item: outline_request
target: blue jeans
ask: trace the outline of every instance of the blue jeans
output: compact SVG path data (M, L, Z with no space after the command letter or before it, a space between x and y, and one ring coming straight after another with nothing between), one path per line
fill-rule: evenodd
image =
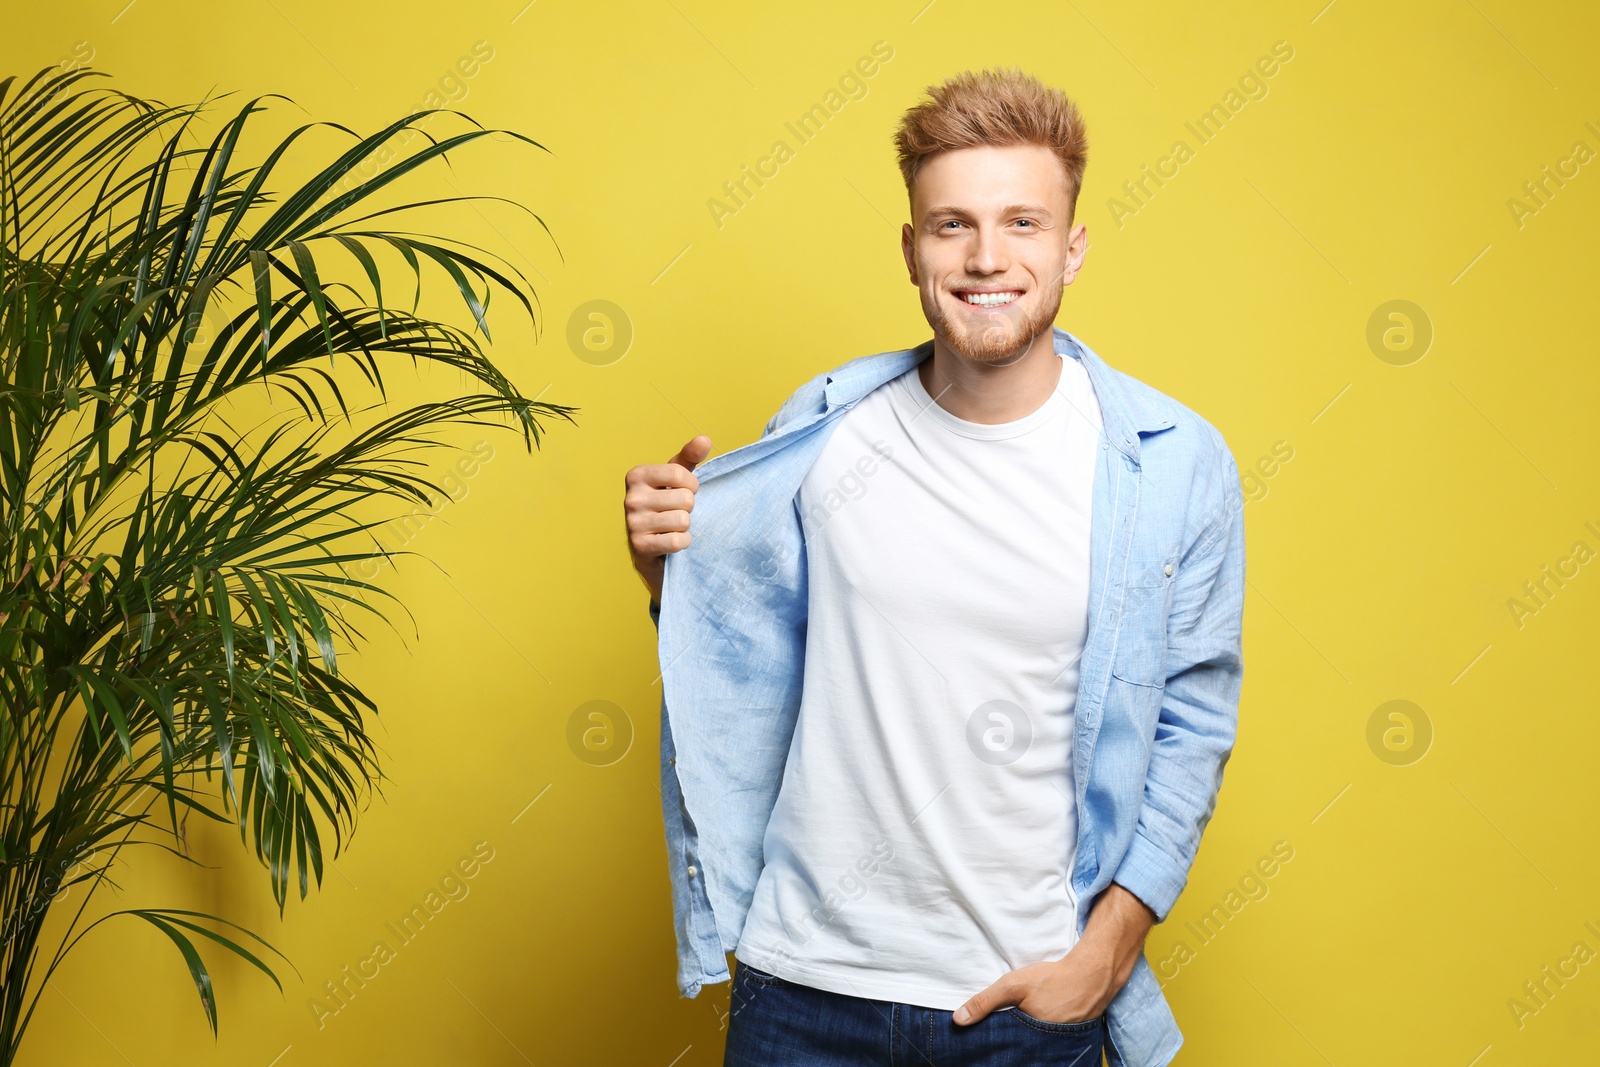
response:
M1033 1067L1040 1064L1067 1067L1101 1067L1105 1038L1104 1016L1081 1022L1049 1022L1028 1016L1015 1007L999 1008L977 1023L964 1026L954 1023L951 1011L855 997L802 985L739 962L734 972L724 1067Z

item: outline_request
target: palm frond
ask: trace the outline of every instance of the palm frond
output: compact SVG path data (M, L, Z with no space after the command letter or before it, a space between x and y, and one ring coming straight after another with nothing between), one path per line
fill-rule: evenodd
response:
M374 203L417 170L496 132L471 123L357 182L348 179L393 136L433 114L420 111L365 137L329 122L299 125L252 161L252 136L272 97L247 100L206 140L208 103L170 106L110 89L100 71L50 68L26 80L0 79L0 669L0 923L0 1067L11 1063L42 989L68 949L107 917L84 923L123 846L153 844L189 859L182 821L191 813L233 825L262 865L279 909L321 882L326 857L338 854L383 775L368 728L377 706L340 668L340 653L360 645L363 617L385 622L402 606L360 568L392 555L372 536L385 507L422 504L445 494L429 467L451 426L486 425L519 431L528 452L540 446L549 419L572 421L575 408L527 398L488 353L491 297L498 291L539 330L539 300L525 276L501 256L446 236L380 227L466 196ZM275 975L259 957L188 912L123 911L158 928L182 954L214 1032L216 1001L194 934ZM458 371L470 391L381 414L393 361ZM72 920L54 953L39 944L44 918L67 885L80 888ZM439 281L461 301L466 326L419 315L422 288ZM287 189L275 187L320 136L352 142ZM290 400L261 425L235 429L229 412L260 399ZM391 301L410 287L410 308Z

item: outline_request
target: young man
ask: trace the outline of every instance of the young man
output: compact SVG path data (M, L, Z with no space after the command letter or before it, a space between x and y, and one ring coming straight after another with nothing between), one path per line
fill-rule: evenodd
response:
M736 959L727 1065L1101 1063L1155 1067L1171 1060L1183 1040L1142 949L1183 888L1234 742L1240 681L1244 553L1240 475L1220 433L1185 406L1113 368L1052 321L1087 252L1086 227L1073 221L1087 155L1083 121L1066 95L1016 71L987 71L949 79L903 117L896 140L912 211L901 246L934 338L916 348L859 358L806 383L779 409L760 440L707 461L710 439L695 437L668 463L629 470L624 503L633 562L650 591L662 667L662 788L682 995L729 978L727 951Z

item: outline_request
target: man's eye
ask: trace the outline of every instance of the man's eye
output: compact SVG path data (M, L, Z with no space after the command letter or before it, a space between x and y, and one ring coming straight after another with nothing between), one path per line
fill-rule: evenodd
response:
M1026 219L1020 219L1022 220L1017 220L1017 224L1022 226L1029 227L1033 226L1032 220Z
M961 225L960 220L948 220L941 226L957 226Z

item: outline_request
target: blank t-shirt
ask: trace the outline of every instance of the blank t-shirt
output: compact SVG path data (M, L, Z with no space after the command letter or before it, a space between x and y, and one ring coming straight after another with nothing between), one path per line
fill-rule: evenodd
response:
M952 1010L1011 969L1063 956L1076 940L1075 905L1069 879L1077 832L1071 759L1078 666L1087 630L1092 489L1102 416L1083 364L1060 354L1058 387L1037 411L1007 424L979 424L959 419L935 403L914 368L862 398L839 418L795 498L806 539L809 611L802 702L777 801L765 834L762 871L736 953L737 959L801 984L857 996Z

